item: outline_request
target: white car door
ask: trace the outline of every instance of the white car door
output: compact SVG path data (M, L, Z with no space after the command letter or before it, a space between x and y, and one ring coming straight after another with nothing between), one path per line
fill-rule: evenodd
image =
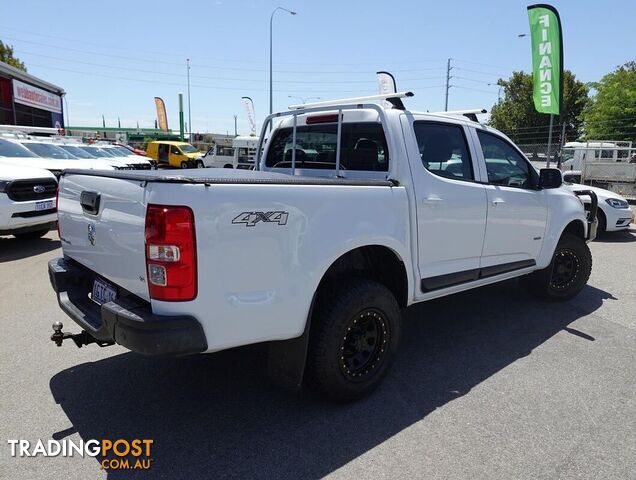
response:
M467 141L467 131L462 122L452 123L447 121L441 122L414 118L406 114L402 119L408 156L410 161L416 202L418 263L420 278L420 292L424 294L478 279L486 221L486 196L485 187L475 181L476 162L472 143Z
M547 203L545 192L537 188L538 182L538 174L527 159L516 147L503 137L480 128L473 130L479 157L482 180L485 185L488 201L487 223L481 262L481 275L486 277L533 266L541 250L547 219Z

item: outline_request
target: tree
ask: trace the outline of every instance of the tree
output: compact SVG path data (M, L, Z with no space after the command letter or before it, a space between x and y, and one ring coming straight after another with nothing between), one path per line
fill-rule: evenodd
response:
M0 61L4 62L14 67L26 72L26 68L23 62L14 56L14 51L13 47L5 44L0 40Z
M504 89L505 97L491 108L490 125L505 133L518 144L547 143L549 130L549 115L537 112L533 102L533 81L532 74L522 72L514 72L508 80L499 79L497 83ZM587 85L576 79L574 74L566 69L563 78L563 97L562 116L554 116L553 140L559 141L562 122L566 123L566 139L571 140L577 139L580 134L581 121L580 116L588 100L589 89Z
M636 61L630 61L602 77L600 81L590 85L596 92L583 112L585 138L603 140L626 140L636 142Z

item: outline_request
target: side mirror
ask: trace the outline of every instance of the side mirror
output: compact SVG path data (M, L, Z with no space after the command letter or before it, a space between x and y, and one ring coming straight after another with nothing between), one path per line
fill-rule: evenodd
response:
M539 187L543 189L549 189L558 188L562 185L563 181L562 173L559 169L555 168L541 168L539 174Z

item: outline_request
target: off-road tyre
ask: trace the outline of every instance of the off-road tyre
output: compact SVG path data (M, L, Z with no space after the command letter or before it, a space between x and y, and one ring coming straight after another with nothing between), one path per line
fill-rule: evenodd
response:
M584 239L576 235L565 233L558 242L550 265L544 269L531 273L520 278L521 285L536 296L546 301L564 301L572 299L584 288L590 276L592 267L592 257L589 248Z
M398 304L393 294L384 285L368 279L354 277L340 280L319 293L312 317L307 362L307 379L310 386L331 400L344 403L358 400L366 396L378 386L388 371L398 347L401 334L401 316Z

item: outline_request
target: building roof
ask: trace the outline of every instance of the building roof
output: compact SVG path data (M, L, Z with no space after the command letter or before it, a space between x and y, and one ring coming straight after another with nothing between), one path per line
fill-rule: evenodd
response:
M65 93L64 89L51 83L47 82L25 72L3 62L0 62L0 74L2 74L11 77L40 88L63 96Z

